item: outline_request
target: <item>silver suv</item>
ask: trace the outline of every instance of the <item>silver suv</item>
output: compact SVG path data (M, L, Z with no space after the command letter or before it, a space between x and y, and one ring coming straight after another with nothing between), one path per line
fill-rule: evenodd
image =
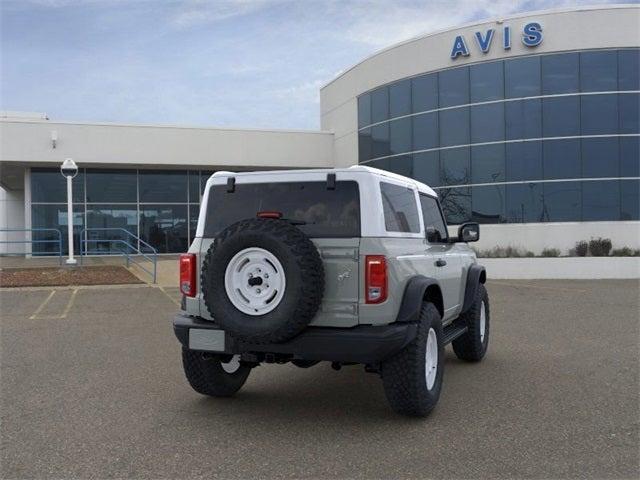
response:
M188 252L180 257L180 285L183 311L174 318L174 332L181 343L184 369L189 383L198 393L214 396L231 396L243 386L252 368L264 363L291 363L303 369L328 360L336 370L348 364L364 363L366 371L380 373L391 408L402 414L423 416L430 412L438 401L443 377L444 347L451 342L458 358L478 362L486 353L489 335L489 301L484 285L487 275L466 243L479 239L479 225L471 222L460 226L456 238L449 235L436 192L427 186L409 178L362 166L341 169L237 173L217 172L207 181L195 238Z

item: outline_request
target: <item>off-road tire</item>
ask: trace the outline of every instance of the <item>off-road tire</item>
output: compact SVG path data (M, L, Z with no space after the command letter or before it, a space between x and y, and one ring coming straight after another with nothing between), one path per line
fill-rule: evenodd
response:
M311 240L298 228L284 220L257 218L240 221L223 230L215 239L205 256L202 269L201 282L204 301L209 312L216 323L232 336L240 341L257 344L282 342L291 339L302 331L314 317L320 306L324 291L324 271L323 264L317 249ZM286 278L285 293L277 307L264 315L254 316L242 312L233 305L225 290L225 271L230 261L237 252L250 247L256 247L264 249L275 255L282 265Z
M183 368L187 379L192 388L197 392L204 395L216 397L229 397L235 394L244 385L251 370L251 366L241 364L239 368L233 373L228 373L223 369L221 359L217 356L204 356L201 352L189 350L183 346L182 351Z
M456 356L460 359L471 362L476 362L482 360L486 353L488 348L490 328L490 312L488 295L485 286L479 283L474 300L469 310L460 316L458 322L463 325L466 324L468 329L466 333L456 339L451 343ZM485 309L485 329L484 340L481 340L480 329L480 322L482 303L484 303Z
M381 364L381 372L385 394L392 409L398 413L410 416L425 416L431 412L438 402L442 385L444 361L443 331L441 317L435 305L429 302L424 302L421 309L417 335L411 343L392 357ZM427 388L425 369L425 358L428 333L430 329L434 330L437 339L438 361L435 381L431 389Z

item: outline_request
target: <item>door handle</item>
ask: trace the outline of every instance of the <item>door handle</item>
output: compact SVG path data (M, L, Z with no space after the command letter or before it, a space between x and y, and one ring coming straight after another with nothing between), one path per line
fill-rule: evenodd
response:
M447 263L446 261L442 259L438 259L435 263L436 266L438 267L442 267L446 265L447 265Z

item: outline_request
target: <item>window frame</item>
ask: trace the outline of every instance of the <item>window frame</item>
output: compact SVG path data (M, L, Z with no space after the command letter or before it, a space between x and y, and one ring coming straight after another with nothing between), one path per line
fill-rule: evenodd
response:
M422 219L423 230L425 238L429 244L448 244L450 237L447 223L440 204L439 199L435 196L430 195L424 192L419 191L418 193L420 209L419 213ZM443 224L444 230L446 237L440 242L430 242L427 238L427 225L426 221L422 207L422 197L432 199L435 201L440 217Z
M380 196L380 205L382 208L382 225L384 229L385 236L418 238L424 238L426 235L421 213L421 208L416 188L405 183L396 182L389 178L383 178L385 179L378 182L378 193ZM411 231L389 230L387 227L386 217L384 213L384 205L383 184L387 184L396 187L404 188L413 193L414 203L416 210L418 222L418 232Z

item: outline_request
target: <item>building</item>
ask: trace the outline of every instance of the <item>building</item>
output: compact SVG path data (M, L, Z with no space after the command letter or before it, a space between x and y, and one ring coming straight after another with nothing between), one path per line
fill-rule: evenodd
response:
M475 220L483 224L480 248L513 245L539 252L546 246L569 250L576 241L601 236L611 238L616 246L640 247L640 28L640 8L637 4L529 13L421 36L378 52L341 74L321 89L321 132L236 130L176 127L59 123L41 117L3 118L1 150L4 222L17 228L63 227L66 222L64 186L56 166L69 155L83 168L76 180L74 213L79 235L81 227L123 227L137 234L163 252L183 252L193 233L203 181L209 172L218 169L307 168L363 164L407 175L429 184L439 193L450 225Z

